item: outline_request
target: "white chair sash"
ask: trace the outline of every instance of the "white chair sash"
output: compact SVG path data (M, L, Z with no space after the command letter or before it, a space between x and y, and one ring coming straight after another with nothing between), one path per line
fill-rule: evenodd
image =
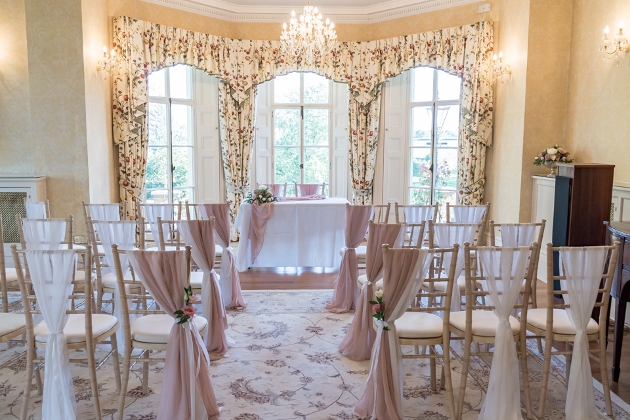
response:
M592 375L589 359L589 346L586 330L597 296L606 258L607 247L589 247L587 248L561 248L560 253L562 270L566 280L560 280L562 290L567 290L569 294L563 294L564 301L571 307L566 309L570 321L575 328L576 332L570 369L565 410L567 419L586 420L607 419L608 417L600 413L595 406Z
M91 219L95 221L120 221L120 208L119 204L111 203L109 204L89 204L88 206L90 211Z
M145 206L145 210L146 218L151 228L152 235L158 249L162 251L158 233L158 217L164 220L174 220L174 204L154 205L153 204ZM162 236L166 242L169 232L169 228L166 224L162 226Z
M462 250L466 241L472 245L477 228L475 224L461 224L449 223L445 224L434 224L435 240L438 248L450 248L457 243ZM451 312L456 312L461 310L461 299L459 287L457 287L457 280L460 276L464 268L465 262L464 252L458 252L454 275L455 285L453 288L451 306ZM443 259L442 268L450 267L452 257L452 253L445 253Z
M68 296L72 294L72 282L76 264L76 253L72 250L56 250L52 251L38 250L28 250L26 254L33 286L38 303L49 331L46 344L45 367L42 413L42 419L47 420L66 419L71 420L76 418L76 404L72 378L69 366L69 356L66 336L63 331L68 318L67 311L70 307Z
M232 247L219 235L215 227L215 240L222 248L220 273L219 274L219 285L222 299L225 304L229 304L232 300L232 280L231 282L232 265L235 265L235 260ZM202 220L209 220L210 217L205 206L198 206ZM232 258L227 254L232 254ZM279 184L271 184L274 185L281 185Z
M46 206L46 202L27 201L25 202L26 216L27 218L36 219L44 219L48 217Z
M458 223L480 223L483 218L487 208L486 206L456 206L449 208L453 213L453 222Z
M479 248L478 255L482 269L487 277L487 285L494 308L493 312L499 319L495 337L495 346L487 393L478 420L522 420L520 397L519 370L516 350L509 319L521 290L522 282L524 278L530 251L529 247L502 247L500 248Z
M135 236L136 232L136 221L96 221L94 229L98 229L106 260L111 272L115 273L115 265L112 247L113 243L117 245L119 250L130 250L134 249ZM122 322L122 312L121 297L117 288L114 293L114 308L113 315ZM116 332L116 336L118 344L119 353L124 354L125 342L123 328L119 328ZM120 262L122 271L124 277L130 269L128 258L126 253L119 253ZM130 314L130 321L132 321L138 316ZM127 299L128 305L132 305L132 299Z
M536 225L528 224L504 224L500 226L501 236L501 246L508 247L514 247L529 246L534 242L534 238L536 227Z
M22 219L23 234L27 249L56 250L60 249L62 243L65 237L66 223L66 219L50 219L44 220L26 219Z
M403 207L403 212L405 216L405 223L420 223L423 221L433 220L435 209L433 206L411 206L409 207Z

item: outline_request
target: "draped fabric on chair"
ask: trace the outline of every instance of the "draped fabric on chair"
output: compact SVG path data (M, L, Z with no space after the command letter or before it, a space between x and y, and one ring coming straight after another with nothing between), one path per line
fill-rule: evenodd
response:
M56 250L60 248L61 244L65 240L66 223L66 219L54 219L40 220L22 219L22 225L24 237L27 249L41 249Z
M185 243L190 246L193 259L203 272L202 287L202 303L204 316L208 322L208 327L205 340L207 350L213 360L222 357L228 350L227 338L225 334L228 324L223 302L219 288L217 275L214 269L215 255L214 224L212 220L192 220L180 222L180 233Z
M25 202L26 217L34 219L43 219L48 218L49 215L47 213L46 202L38 202L29 200Z
M210 372L210 359L198 331L190 321L182 324L173 323L167 344L159 406L157 412L157 420L188 419L201 420L206 412L210 420L218 417L219 409L211 383ZM184 288L188 286L188 277L185 251L126 251L137 276L166 314L174 317L174 311L181 309L184 302Z
M219 90L221 133L221 144L228 201L231 205L231 216L232 226L236 218L237 213L245 195L249 190L250 172L251 166L250 159L252 151L255 116L256 86L250 86L247 97L241 101L235 100L232 94L230 85L226 83L221 83ZM238 240L238 234L236 229L232 228L231 240Z
M420 223L423 221L433 220L435 209L433 206L407 206L402 208L405 216L405 223Z
M321 184L297 184L298 188L298 193L299 197L303 197L310 196L317 194L319 187L321 187Z
M356 308L359 292L357 284L358 278L358 262L356 253L356 249L361 243L365 237L369 222L374 212L374 206L360 206L346 205L345 247L344 252L341 262L339 273L335 282L335 287L331 303L326 304L326 309L331 312L338 313L342 313L350 311Z
M565 411L567 419L593 420L600 419L607 419L608 417L599 413L595 405L592 374L589 359L589 345L586 331L597 296L606 258L607 247L591 247L587 248L562 248L560 252L562 263L562 273L567 280L560 280L561 290L567 290L569 294L563 294L564 302L571 307L566 309L570 321L577 332L573 347L573 352L568 383Z
M371 356L370 372L366 384L365 393L355 406L354 413L360 418L403 420L402 402L404 377L401 348L398 342L395 324L395 320L401 317L411 303L421 286L431 262L432 252L428 249L387 249L389 259L386 265L383 280L383 299L385 310L385 321L374 321L377 329L376 338Z
M493 311L499 320L495 337L495 344L487 393L478 420L493 420L497 419L512 420L522 420L518 361L516 349L509 317L518 299L527 267L528 259L530 255L530 247L524 247L478 248L478 255L482 270L487 278L486 284L489 290L492 303L495 307Z
M145 209L145 216L151 228L153 239L157 246L158 250L162 250L160 241L158 235L159 228L158 223L158 217L164 220L174 220L174 204L155 205L153 204L144 207ZM165 243L169 234L169 228L168 224L163 224L161 233Z
M376 334L372 327L373 319L372 307L368 302L374 298L373 284L379 279L383 272L383 258L382 245L386 244L394 247L400 244L402 240L402 229L400 224L371 224L367 247L366 270L367 280L362 287L352 322L343 340L338 348L343 355L353 360L361 361L369 359Z
M269 190L273 195L277 197L281 195L280 194L281 190L284 185L285 184L267 184L267 186Z
M522 246L529 246L534 242L534 238L536 226L535 225L509 224L501 224L501 239L502 241L501 246L513 247Z
M457 243L462 249L467 241L472 245L478 225L472 224L459 224L446 223L442 224L434 224L433 227L435 234L436 247L441 248L448 248ZM451 311L456 312L461 310L461 297L459 287L455 286L453 289L451 305ZM454 279L458 279L464 268L465 260L463 252L458 252L457 259L454 275ZM449 267L452 259L452 254L446 252L444 255L443 267Z
M76 403L69 363L69 354L67 344L67 338L63 331L68 319L67 310L71 309L69 297L74 289L72 283L74 271L76 267L76 253L72 250L27 250L26 255L34 291L37 298L37 303L41 311L49 332L46 343L42 416L43 420L64 419L72 420L76 418Z
M206 204L201 206L200 210L204 219L215 218L215 226L216 240L222 248L221 264L220 271L220 281L221 295L226 308L231 309L243 309L247 306L243 299L241 289L239 272L236 267L236 263L233 249L230 245L230 205L226 203L224 204Z
M105 256L105 259L111 271L115 273L115 262L113 254L112 245L116 244L119 250L133 250L136 236L136 221L97 221L94 225L99 234ZM114 315L118 320L123 320L122 307L120 297L120 293L116 290L114 293ZM118 328L116 335L118 345L119 353L124 354L125 345L124 332L124 328ZM123 276L124 279L130 269L126 253L119 253L120 262ZM137 317L133 314L130 314L130 320L132 321ZM130 307L132 302L128 300Z
M458 190L461 204L478 204L482 202L485 180L485 163L486 149L492 142L493 96L492 74L493 30L491 21L367 42L341 42L334 53L327 55L311 66L302 66L300 58L283 54L278 41L246 40L231 39L142 21L128 17L115 17L113 24L114 42L117 58L113 78L113 103L114 141L119 147L119 172L121 200L129 200L128 213L135 216L135 206L140 198L145 175L148 138L147 102L147 75L166 66L188 64L222 78L226 83L220 90L223 161L233 220L249 182L250 161L256 85L292 71L312 71L337 82L348 83L350 91L349 134L352 183L355 204L370 204L378 134L381 85L384 81L414 67L429 66L462 77L461 109L459 139Z
M482 220L487 209L487 206L455 206L450 208L453 213L453 222L458 223L480 223Z
M91 219L95 221L120 221L120 208L119 204L90 204L88 205L90 213Z

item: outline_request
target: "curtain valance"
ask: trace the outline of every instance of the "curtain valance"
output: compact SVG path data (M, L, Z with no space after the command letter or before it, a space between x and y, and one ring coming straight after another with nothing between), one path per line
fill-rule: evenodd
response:
M363 132L367 135L348 136L356 162L362 169L352 168L353 188L360 192L354 195L362 202L371 201L371 187L378 134L378 114L372 104L380 99L380 83L413 67L426 66L442 69L462 77L460 140L460 195L463 203L479 203L482 198L484 180L485 148L491 144L493 93L491 72L493 41L493 31L491 22L482 22L441 30L366 42L339 42L336 49L311 66L302 65L301 59L281 54L279 41L252 40L238 40L176 28L125 17L116 17L114 21L114 47L117 53L113 87L114 139L119 146L121 199L130 199L134 203L140 196L145 172L147 140L147 77L150 72L175 64L187 64L218 76L230 86L230 94L238 105L253 109L250 98L253 86L293 71L310 71L349 85L351 104L358 108L365 118L351 118L350 131ZM248 132L249 125L236 122L232 126ZM244 135L245 143L251 143L251 135ZM249 152L250 146L237 150ZM361 194L366 189L369 196Z

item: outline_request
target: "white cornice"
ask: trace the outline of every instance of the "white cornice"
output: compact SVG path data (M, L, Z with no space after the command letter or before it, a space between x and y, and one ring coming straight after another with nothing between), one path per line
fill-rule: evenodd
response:
M483 1L481 0L389 0L374 5L362 7L334 6L326 6L318 7L321 13L336 23L371 23L433 11ZM293 6L266 6L238 5L222 0L141 0L143 1L212 17L223 20L238 22L282 22L287 21L291 11L301 12L301 8Z

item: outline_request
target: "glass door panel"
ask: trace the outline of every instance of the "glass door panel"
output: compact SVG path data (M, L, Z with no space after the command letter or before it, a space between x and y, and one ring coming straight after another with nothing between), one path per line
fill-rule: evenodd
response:
M274 112L274 142L275 146L300 146L301 130L301 110L298 108L293 108L291 109L276 109Z
M417 107L413 107L411 115L412 119L411 144L411 147L426 146L430 147L432 139L433 115L433 106L419 106Z
M304 108L304 144L307 146L329 146L329 109L320 109Z
M329 147L306 147L305 150L304 179L304 183L328 183L329 181L328 177L329 171Z

